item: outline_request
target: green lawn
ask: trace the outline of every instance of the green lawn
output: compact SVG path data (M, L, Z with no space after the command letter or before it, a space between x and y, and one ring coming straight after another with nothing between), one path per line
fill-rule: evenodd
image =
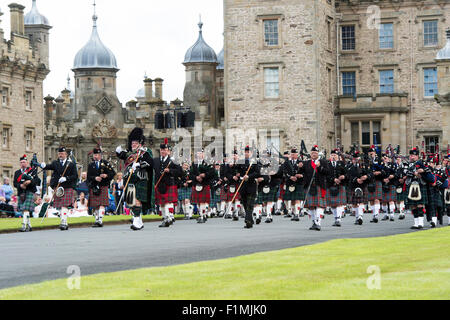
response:
M58 218L45 219L41 225L42 218L37 219L31 219L31 222L33 230L36 231L43 228L54 227L58 227L60 224L60 219ZM8 219L0 219L0 232L11 231L15 231L20 229L22 225L22 219L12 219L6 218ZM95 220L96 219L92 216L89 217L71 218L68 219L69 226L82 225L88 224L86 225L94 224ZM130 216L105 216L103 219L104 225L112 224L121 222L125 223L129 222L133 218ZM143 222L155 221L159 221L162 219L160 216L152 215L143 216ZM174 216L177 218L184 218L184 216Z
M153 268L81 277L81 290L68 290L67 279L9 289L0 291L0 299L75 299L208 299L262 299L446 299L450 299L450 227L437 229L381 238L359 239L343 239L315 245L266 253L262 253L222 260L195 263L178 266ZM381 290L368 290L366 283L369 276L367 272L368 266L379 266L381 273Z

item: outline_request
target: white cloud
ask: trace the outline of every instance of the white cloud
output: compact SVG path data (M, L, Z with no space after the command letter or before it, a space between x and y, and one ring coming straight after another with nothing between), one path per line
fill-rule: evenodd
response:
M97 0L98 31L102 41L116 56L119 69L117 84L117 93L120 101L124 104L135 97L136 92L143 86L143 78L145 71L150 78L164 78L164 99L168 101L178 98L183 99L185 76L183 62L185 51L197 41L199 14L204 24L203 33L206 42L219 53L223 46L223 0L130 0L126 1L114 0ZM52 27L50 37L50 66L51 72L44 83L44 97L48 94L56 96L65 88L67 75L70 74L72 87L74 88L72 67L76 53L86 44L90 37L92 29L93 0L37 0L38 11L48 18ZM0 10L4 13L0 27L5 30L5 37L9 39L10 25L8 4L15 2L26 6L25 14L31 9L32 0L0 0Z

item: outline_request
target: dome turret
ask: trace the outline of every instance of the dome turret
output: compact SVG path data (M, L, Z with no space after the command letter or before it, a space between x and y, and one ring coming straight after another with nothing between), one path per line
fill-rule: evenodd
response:
M194 45L190 48L188 50L185 55L184 64L189 63L217 63L217 57L215 51L207 44L203 38L202 31L203 23L200 21L198 25L199 27L199 35L198 39Z
M32 7L30 11L25 15L24 20L24 24L27 25L41 25L50 26L49 20L46 17L39 13L38 8L37 10L36 0L32 0Z

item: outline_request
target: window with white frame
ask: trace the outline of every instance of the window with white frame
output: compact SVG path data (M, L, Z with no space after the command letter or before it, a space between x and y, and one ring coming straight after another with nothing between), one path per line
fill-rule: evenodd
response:
M393 49L394 47L393 27L393 23L382 23L381 25L380 23L379 36L379 48L382 49Z
M437 95L438 93L438 87L437 72L437 68L433 67L435 68L425 68L423 69L424 75L424 96L427 97L434 97L436 93Z
M2 105L3 107L7 107L9 104L9 88L7 87L3 87L2 90Z
M437 46L438 44L438 20L432 20L428 21L423 21L423 30L424 42L424 46Z
M33 132L30 130L26 130L25 137L25 143L26 151L31 151L33 143L32 144Z
M390 93L394 93L394 70L381 70L380 69L379 74L380 93L384 93L388 94Z
M265 98L279 98L280 93L279 90L279 68L277 67L266 67L268 68L264 68L264 92Z
M439 136L427 136L429 137L425 137L425 145L426 153L430 153L433 154L437 152L439 147Z
M3 149L9 149L10 141L10 136L11 128L9 127L3 127L2 134L2 145Z
M264 42L265 46L278 46L279 42L279 34L278 19L266 19L268 20L264 20Z
M26 91L25 96L25 104L26 110L31 110L32 108L32 91Z

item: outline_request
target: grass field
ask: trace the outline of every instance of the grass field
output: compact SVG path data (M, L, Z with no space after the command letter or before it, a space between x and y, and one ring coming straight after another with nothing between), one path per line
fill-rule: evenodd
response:
M53 227L58 227L60 224L60 219L57 218L45 219L41 225L42 218L37 219L31 219L31 224L34 231L41 229L45 229ZM17 219L0 219L0 233L5 232L16 231L20 229L22 225L22 218ZM81 225L93 225L96 219L92 216L89 217L71 218L68 219L69 228L74 226ZM125 223L129 222L133 218L130 216L105 216L103 219L104 225L121 223ZM143 216L143 222L156 221L160 221L162 217L154 215ZM177 218L184 218L184 216L174 216Z
M222 260L195 263L178 266L152 268L82 277L80 290L69 290L66 279L19 287L0 291L0 299L71 299L164 299L175 300L194 299L205 300L220 299L238 300L314 299L450 299L450 227L380 238L335 240L325 243L274 252L262 253ZM368 278L375 276L367 273L369 266L376 266L380 271L381 289L370 290L367 285Z

